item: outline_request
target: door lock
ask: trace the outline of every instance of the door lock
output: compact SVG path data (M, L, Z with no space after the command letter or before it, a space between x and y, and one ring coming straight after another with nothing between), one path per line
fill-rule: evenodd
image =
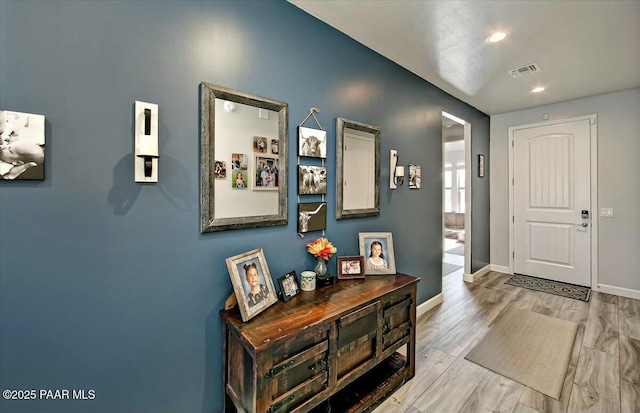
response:
M582 210L581 213L582 219L588 219L589 217L589 211L587 210Z

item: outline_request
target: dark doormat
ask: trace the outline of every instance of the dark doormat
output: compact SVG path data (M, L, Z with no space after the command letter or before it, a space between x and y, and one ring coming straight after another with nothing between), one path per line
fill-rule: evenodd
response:
M507 284L538 291L554 294L560 296L588 302L590 298L591 288L571 284L529 276L518 274L513 274L515 275L505 282Z

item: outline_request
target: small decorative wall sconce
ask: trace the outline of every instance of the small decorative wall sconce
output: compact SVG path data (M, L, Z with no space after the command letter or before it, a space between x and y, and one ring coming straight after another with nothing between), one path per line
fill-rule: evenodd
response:
M397 187L402 185L404 180L403 180L405 173L404 166L396 166L395 171L395 177Z
M135 149L134 166L135 182L158 182L158 105L146 102L136 101L134 113L134 145Z
M398 166L398 157L397 150L390 150L390 188L395 189L403 184L404 180L405 171L404 170L404 166Z

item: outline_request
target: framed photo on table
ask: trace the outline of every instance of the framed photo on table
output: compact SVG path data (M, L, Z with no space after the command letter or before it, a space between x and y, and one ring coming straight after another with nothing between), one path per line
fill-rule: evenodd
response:
M247 321L278 301L276 291L262 249L256 249L230 257L225 260L243 321Z
M344 256L342 257L338 257L337 261L338 271L338 279L356 279L365 278L365 261L363 256Z
M295 271L292 271L277 279L280 289L282 298L285 302L292 298L300 293L301 289Z
M396 270L392 236L392 232L366 232L364 233L359 233L359 246L360 254L364 256L365 262L365 274L369 275L378 274L395 274Z

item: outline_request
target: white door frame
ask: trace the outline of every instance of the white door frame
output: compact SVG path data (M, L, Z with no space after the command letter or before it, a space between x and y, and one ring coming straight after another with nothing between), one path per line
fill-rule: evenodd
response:
M591 289L595 290L599 290L598 283L598 210L597 152L597 114L592 114L576 117L559 119L555 120L509 127L508 131L509 159L509 216L512 218L508 221L509 229L509 273L514 273L514 173L514 165L513 161L514 155L514 132L518 130L584 120L590 120L590 164L591 168L590 179L590 184L591 192L590 196L591 226L591 261L590 265L591 273Z
M472 160L471 147L471 124L462 119L444 111L443 110L441 115L458 123L463 125L464 131L465 159L465 240L464 269L463 280L469 282L473 282L473 275L471 271L471 245L472 199L472 171L471 164ZM442 221L443 240L444 238L444 212L443 210ZM444 154L444 143L442 143L442 150ZM443 161L442 169L444 172L444 156Z

